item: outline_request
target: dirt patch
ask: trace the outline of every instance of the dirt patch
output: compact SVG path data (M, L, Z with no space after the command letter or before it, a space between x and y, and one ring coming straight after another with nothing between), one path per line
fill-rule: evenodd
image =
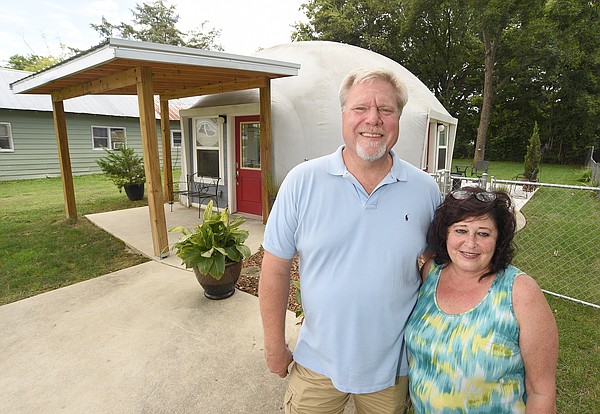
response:
M242 272L240 277L236 286L239 290L258 296L258 287L264 250L260 247L259 251L248 258L244 260ZM292 282L288 302L288 309L293 312L299 311L300 307L296 295L297 289ZM298 269L298 257L296 256L292 263L291 274L292 280L299 280Z

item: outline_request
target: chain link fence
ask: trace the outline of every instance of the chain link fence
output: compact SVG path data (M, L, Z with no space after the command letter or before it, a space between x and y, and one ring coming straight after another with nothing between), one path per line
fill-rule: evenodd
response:
M513 264L534 278L546 293L600 309L600 187L573 186L521 181L488 179L485 174L479 179L452 175L446 170L435 177L444 195L453 189L469 185L474 185L493 190L498 189L507 191L513 200L517 214L518 231L515 237L517 252Z

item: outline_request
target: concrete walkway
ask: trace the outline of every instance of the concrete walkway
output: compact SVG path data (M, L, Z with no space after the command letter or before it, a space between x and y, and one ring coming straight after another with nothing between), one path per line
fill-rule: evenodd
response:
M211 301L205 298L192 272L181 267L179 259L172 253L169 258L152 260L146 263L0 307L0 413L183 413L246 413L269 414L281 413L286 382L268 372L263 361L263 338L257 298L240 291L224 301ZM152 245L147 207L89 215L91 221L127 243L131 247L151 257ZM198 211L175 204L172 213L169 205L165 205L168 228L180 224L192 226L199 222ZM255 252L262 241L263 222L250 219L246 224L250 231L249 243ZM296 317L289 311L287 330L292 347L297 334ZM171 244L181 235L169 234Z

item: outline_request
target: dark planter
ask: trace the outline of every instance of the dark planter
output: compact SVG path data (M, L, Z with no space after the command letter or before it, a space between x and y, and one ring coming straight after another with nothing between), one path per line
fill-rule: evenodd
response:
M536 188L536 186L534 185L529 185L525 184L527 185L523 185L523 191L528 192L534 192ZM522 180L524 181L531 182L538 182L538 180L537 178L529 179L526 178Z
M144 195L144 183L140 183L142 184L135 184L125 185L124 188L129 200L133 201L142 200Z
M197 268L193 269L198 281L204 290L204 294L208 299L217 300L228 298L235 293L235 286L240 276L243 262L239 261L240 262L226 263L225 271L221 278L218 280L209 275L204 274L199 272Z

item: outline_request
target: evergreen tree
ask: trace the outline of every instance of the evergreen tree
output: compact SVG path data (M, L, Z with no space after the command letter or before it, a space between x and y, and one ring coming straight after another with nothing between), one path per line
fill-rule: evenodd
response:
M529 144L527 148L527 152L525 156L524 163L525 168L524 173L525 178L533 181L537 180L537 176L539 172L540 165L541 159L541 144L538 126L537 121L534 124L533 132L529 140Z

